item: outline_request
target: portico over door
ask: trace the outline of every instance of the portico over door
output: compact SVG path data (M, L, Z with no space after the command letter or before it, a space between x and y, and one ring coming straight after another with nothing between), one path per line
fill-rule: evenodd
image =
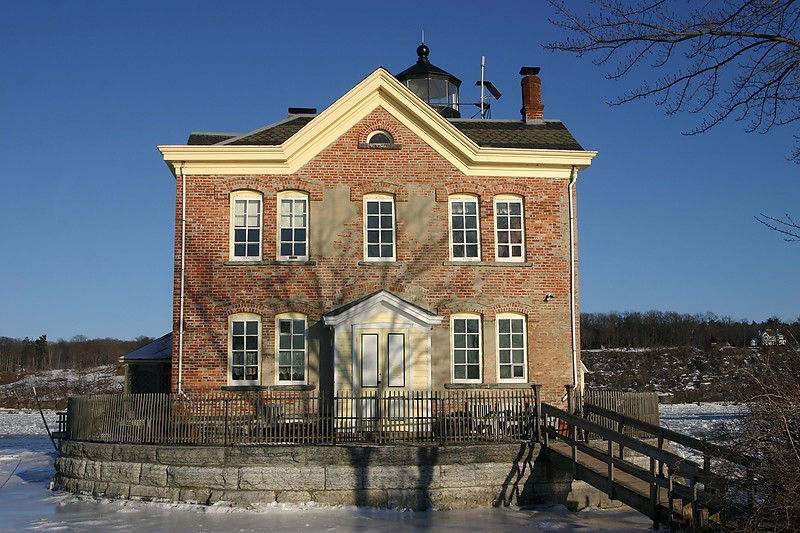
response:
M334 386L337 391L350 391L355 394L369 393L382 396L393 393L430 390L431 346L431 328L440 324L443 318L385 291L380 291L334 310L324 316L325 325L334 328Z

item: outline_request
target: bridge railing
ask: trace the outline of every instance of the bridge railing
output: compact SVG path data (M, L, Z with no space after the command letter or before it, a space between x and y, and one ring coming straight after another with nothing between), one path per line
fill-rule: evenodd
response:
M695 521L702 523L704 510L735 512L752 505L754 492L752 470L755 460L734 453L729 449L688 436L591 404L584 406L584 411L611 422L602 424L577 415L542 403L541 414L543 422L542 443L548 448L552 439L562 440L571 447L573 466L575 470L579 451L604 462L607 466L607 484L606 491L611 498L615 498L615 471L620 470L645 482L649 485L651 507L650 516L661 521L660 508L673 509L675 498L690 502ZM664 449L669 441L698 450L704 458L701 464ZM649 460L649 468L645 469L626 460L626 451L644 456ZM626 428L631 428L653 437L654 445L625 434ZM588 440L590 434L603 440L604 444ZM737 496L743 492L747 494L746 504ZM661 490L667 491L667 502L663 501Z

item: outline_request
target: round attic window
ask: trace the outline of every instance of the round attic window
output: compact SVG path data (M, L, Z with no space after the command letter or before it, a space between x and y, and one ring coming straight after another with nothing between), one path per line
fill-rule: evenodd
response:
M371 133L368 139L368 144L393 144L393 140L391 136L387 132L383 131L376 131Z

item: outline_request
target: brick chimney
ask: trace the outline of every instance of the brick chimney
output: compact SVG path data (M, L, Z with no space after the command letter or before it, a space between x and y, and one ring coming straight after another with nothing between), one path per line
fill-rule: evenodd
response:
M541 100L541 80L538 76L540 69L539 67L522 67L520 71L520 75L524 76L521 81L522 91L522 104L521 113L522 117L526 122L543 121L543 111L544 107Z

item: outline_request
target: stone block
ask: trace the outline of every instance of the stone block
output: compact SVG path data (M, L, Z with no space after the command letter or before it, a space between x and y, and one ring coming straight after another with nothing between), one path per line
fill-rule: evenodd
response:
M314 500L317 504L330 506L341 505L349 505L362 507L387 508L388 506L387 492L382 490L327 490L313 493Z
M492 489L487 487L472 487L470 488L461 488L456 490L450 489L440 489L429 491L431 505L434 509L441 510L467 509L472 508L490 507L494 501Z
M271 466L261 467L240 467L239 472L239 488L246 490L282 490L289 487L295 490L323 490L325 486L325 470L319 467Z
M474 487L483 484L483 480L478 481L477 469L477 465L473 464L444 464L440 466L441 476L441 487L448 488Z
M100 471L100 480L106 482L127 483L125 484L139 483L141 464L137 463L117 462L103 462Z
M430 491L423 489L391 489L387 491L387 507L391 509L396 509L418 511L423 511L431 507Z
M412 488L427 489L439 483L439 467L428 465L376 466L364 467L364 488L371 489Z
M87 460L85 464L85 473L84 478L88 480L101 480L101 469L102 463L95 461Z
M153 501L178 501L180 498L180 490L175 488L162 486L136 485L132 485L130 489L130 498Z
M58 473L66 477L75 478L82 478L85 476L86 468L86 462L81 459L76 459L69 457L60 457L56 459L55 468Z
M333 465L325 467L325 490L358 490L364 488L364 482L363 478L364 474L363 467L357 466L334 466Z
M171 486L185 488L234 489L238 487L238 474L237 469L233 468L185 466L171 466L167 468L167 484Z
M231 490L225 490L223 491L212 491L209 501L211 503L230 502L233 506L243 508L256 508L274 503L277 499L274 491L253 491Z
M313 498L310 492L305 491L283 490L284 491L277 492L275 500L281 504L290 504L301 505L313 501Z
M130 492L130 485L126 483L108 482L96 482L94 489L94 495L114 499L125 499L129 498Z
M95 461L111 461L115 460L115 454L119 454L116 444L98 443L83 443L82 450L82 454L85 459Z
M154 464L142 464L139 481L141 484L159 487L167 485L168 476L167 475L167 471L168 467L164 465Z
M182 502L194 504L208 505L211 495L211 491L204 489L198 489L184 488L179 490L179 495L178 500Z
M225 447L220 446L210 447L182 446L173 446L171 447L158 447L156 451L157 462L173 466L223 466L225 458Z
M157 451L158 447L151 445L120 445L117 450L117 455L115 459L123 462L146 463L157 463Z
M240 446L228 447L225 451L224 461L227 466L248 466L256 464L304 464L308 463L308 452L307 447L291 445L268 445L266 446L252 446L242 447ZM315 463L318 462L315 457Z

